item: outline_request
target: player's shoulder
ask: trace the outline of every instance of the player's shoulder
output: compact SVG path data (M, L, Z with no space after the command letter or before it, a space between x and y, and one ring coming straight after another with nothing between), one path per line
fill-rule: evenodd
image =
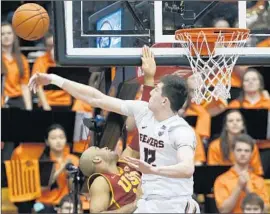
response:
M131 102L131 104L138 105L143 106L141 107L148 106L148 102L140 100L126 100L126 102Z
M89 177L88 182L89 190L92 192L97 192L101 190L105 191L110 190L110 187L108 181L104 175L99 173L96 173Z
M169 123L169 130L167 131L172 132L176 133L175 132L179 134L181 133L185 133L189 134L194 135L195 138L195 133L194 129L181 117L177 116Z
M94 179L92 184L94 185L95 184L101 184L99 185L103 184L107 183L107 182L106 178L102 175L101 174L98 176L94 178L96 179Z
M185 119L177 115L175 115L168 125L170 125L172 127L180 127L184 128L182 127L186 128L184 127L190 128L190 126Z
M148 107L148 102L140 100L135 100L136 105L141 109L146 111L150 111L150 109Z
M149 110L148 106L148 102L143 101L139 100L125 100L124 104L130 108L131 107L137 110L138 112L138 110L143 111L147 111Z
M132 104L134 105L134 107L138 109L139 117L144 117L142 118L149 116L151 117L153 114L153 112L149 109L148 104L148 102L139 100L134 100Z

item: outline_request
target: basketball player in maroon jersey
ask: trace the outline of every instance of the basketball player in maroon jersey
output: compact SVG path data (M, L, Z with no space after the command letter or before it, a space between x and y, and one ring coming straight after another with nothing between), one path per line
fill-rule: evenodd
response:
M80 159L80 168L84 175L88 177L87 185L89 190L90 198L90 213L97 213L106 211L106 213L132 213L136 208L136 195L138 186L140 182L140 175L137 171L130 167L129 167L127 163L123 161L119 161L119 157L115 152L110 150L107 148L90 147L83 153Z

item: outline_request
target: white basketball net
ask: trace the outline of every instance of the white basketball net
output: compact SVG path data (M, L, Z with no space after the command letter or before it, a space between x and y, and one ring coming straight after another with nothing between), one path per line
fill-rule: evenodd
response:
M214 49L212 51L209 47L207 37L202 30L198 35L197 42L192 42L191 34L187 33L182 33L177 35L177 39L181 41L181 44L190 63L191 68L195 77L196 84L196 88L194 92L194 96L191 101L200 104L204 100L208 102L212 102L213 96L216 100L220 98L226 100L230 98L231 80L231 75L235 64L240 54L229 54L217 52L214 50L217 48L240 48L244 46L246 42L247 38L247 34L242 32L233 32L230 41L226 40L222 32L218 34ZM207 60L203 59L201 52L207 46ZM196 54L192 57L192 51Z

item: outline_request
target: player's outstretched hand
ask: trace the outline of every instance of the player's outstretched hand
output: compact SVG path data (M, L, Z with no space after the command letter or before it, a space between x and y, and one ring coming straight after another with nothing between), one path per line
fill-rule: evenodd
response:
M154 77L156 72L156 63L154 58L154 54L151 51L149 47L145 45L142 49L142 68L145 77Z
M51 83L52 78L50 74L38 73L35 74L31 77L29 82L28 85L29 89L35 93L36 93L38 86L43 86L47 85Z
M131 167L144 174L154 174L154 168L156 168L152 166L146 162L142 161L142 160L129 157L125 157L124 160L127 161L128 165Z

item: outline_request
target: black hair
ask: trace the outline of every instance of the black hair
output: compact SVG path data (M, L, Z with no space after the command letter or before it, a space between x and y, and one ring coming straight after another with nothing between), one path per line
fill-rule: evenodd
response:
M188 91L186 81L182 78L176 75L167 75L163 77L162 77L160 81L162 84L163 82L162 92L162 96L164 96L168 98L170 102L172 112L178 112L178 110L182 108L187 99L188 95Z
M253 138L246 134L241 134L237 136L236 136L233 141L232 147L233 151L235 148L237 143L241 142L245 143L251 147L251 151L253 151L255 142Z
M264 209L264 201L255 193L251 193L247 194L245 198L243 200L241 206L243 212L244 210L246 205L257 205L261 208L262 212Z
M245 122L244 118L242 114L239 110L233 109L234 110L229 110L226 114L223 121L223 125L220 137L220 145L222 153L223 159L225 161L229 160L230 152L231 151L229 142L227 127L226 128L227 119L228 115L235 112L240 114L242 118L244 126L243 133L247 133L246 128Z
M65 134L66 136L66 132L63 126L59 124L52 124L52 125L48 127L45 137L45 143L48 140L49 134L52 130L58 129L62 130ZM46 147L43 153L40 158L42 160L46 160L50 159L50 149L49 145L46 145Z

